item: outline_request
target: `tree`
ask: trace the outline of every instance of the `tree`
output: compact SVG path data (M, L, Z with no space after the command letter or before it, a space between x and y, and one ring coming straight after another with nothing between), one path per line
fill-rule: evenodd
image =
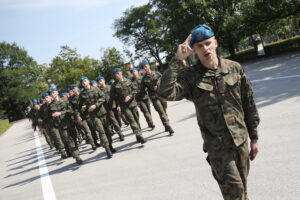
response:
M101 63L98 67L97 70L97 74L100 75L104 76L106 79L107 80L111 80L109 79L113 78L112 73L114 69L114 68L123 66L124 64L124 60L123 56L119 51L114 48L108 48L103 50L103 54L101 58Z
M86 76L90 78L95 78L96 74L96 70L99 66L99 61L88 57L82 59L78 53L76 49L73 49L67 46L62 46L59 55L54 58L50 64L50 67L48 68L45 76L49 83L54 84L60 91L65 90L72 84L77 83L78 85L81 76Z
M164 49L164 36L167 31L167 27L165 23L162 19L159 12L157 12L152 9L152 5L148 4L143 6L137 7L133 7L125 11L120 19L115 20L114 25L115 32L114 36L120 39L125 45L129 46L133 45L135 48L135 52L136 56L143 59L149 57L153 57L158 62L159 62L161 65L165 56L163 55Z
M5 114L9 117L10 120L14 120L19 119L25 117L25 109L31 99L40 98L42 94L46 89L48 87L46 83L43 78L43 74L45 70L45 66L39 65L27 54L27 51L21 48L14 43L12 44L1 42L0 45L0 97L1 95L0 104L0 110L5 110Z

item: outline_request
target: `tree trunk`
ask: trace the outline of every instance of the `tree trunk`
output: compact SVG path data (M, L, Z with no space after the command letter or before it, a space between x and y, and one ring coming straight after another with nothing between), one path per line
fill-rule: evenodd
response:
M228 49L230 53L231 56L234 56L235 54L235 49L234 44L231 40L229 43Z

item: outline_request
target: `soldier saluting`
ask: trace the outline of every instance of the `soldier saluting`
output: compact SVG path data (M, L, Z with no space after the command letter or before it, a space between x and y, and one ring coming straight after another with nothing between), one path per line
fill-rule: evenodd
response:
M204 142L204 151L208 153L208 161L211 167L214 177L218 183L225 200L248 200L247 193L247 178L249 170L248 136L250 137L251 143L250 159L254 160L258 152L258 141L257 127L259 123L259 118L256 106L253 97L253 93L251 85L245 74L243 69L239 63L218 57L216 51L218 44L213 32L211 28L205 25L200 25L194 28L184 43L179 45L176 55L169 63L169 69L166 70L161 79L158 94L165 99L175 101L185 98L192 101L195 106L198 122ZM196 54L199 60L194 66L180 70L181 66L184 66L183 60L193 53Z

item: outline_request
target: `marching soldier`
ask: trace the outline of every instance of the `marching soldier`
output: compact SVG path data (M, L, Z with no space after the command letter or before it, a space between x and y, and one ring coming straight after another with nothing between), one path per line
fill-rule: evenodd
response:
M118 105L129 121L131 128L136 136L137 142L139 142L142 144L146 143L146 141L143 137L141 131L139 123L137 105L137 103L135 99L136 92L133 87L132 83L130 80L123 77L122 70L121 68L115 68L113 72L114 76L116 80L111 86L109 103L109 107L111 110L113 103L114 99Z
M140 109L143 113L146 120L149 128L152 130L156 127L155 126L153 122L151 114L151 110L149 100L149 98L147 94L143 95L143 97L139 98L138 97L140 96L141 82L142 78L139 74L139 69L137 68L131 68L131 72L132 76L131 80L133 84L133 86L137 92L136 99L138 100L138 104L140 108Z
M141 68L143 68L145 72L145 74L142 79L141 83L140 94L138 100L139 102L146 94L146 88L155 109L159 114L161 120L165 128L165 131L167 131L171 134L169 135L172 136L174 132L169 123L169 121L166 110L167 106L167 102L157 96L157 92L156 92L158 84L158 80L159 80L161 76L160 72L152 71L148 62L145 61L140 64Z

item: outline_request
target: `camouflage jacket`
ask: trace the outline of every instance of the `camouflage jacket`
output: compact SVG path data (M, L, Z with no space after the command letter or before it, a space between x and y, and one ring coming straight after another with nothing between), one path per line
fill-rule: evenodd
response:
M74 112L74 118L81 117L82 117L82 114L80 109L79 108L79 94L74 94L68 98L68 102L69 101Z
M252 139L258 139L257 128L260 120L256 106L253 97L253 91L250 83L246 76L242 67L236 62L225 59L219 58L220 67L216 70L211 70L206 68L201 65L200 61L192 67L179 70L180 62L174 57L169 64L170 68L165 71L160 81L160 85L158 91L159 96L165 99L173 101L179 100L186 98L194 103L198 122L204 142L204 149L209 150L216 150L228 147L233 140L235 146L239 146L246 141L248 136Z
M46 103L42 105L39 110L37 114L38 119L38 123L41 124L41 127L46 128L51 126L52 120L50 108L48 103L47 105Z
M132 77L131 80L133 84L133 86L137 92L136 96L136 100L139 101L144 100L148 100L149 97L148 96L146 92L146 90L144 94L143 93L141 97L141 86L142 78L140 75L138 78Z
M107 113L105 108L104 107L103 103L105 102L105 94L97 87L93 87L92 85L89 89L85 89L80 93L79 98L79 107L78 107L81 111L84 117L88 117L92 115L95 115L99 117L104 115ZM92 105L96 105L96 109L94 111L90 112L89 113L88 108ZM83 106L86 106L85 110L84 108L83 110Z
M156 97L156 90L155 88L158 84L158 82L162 75L161 74L161 73L154 71L152 71L152 72L149 76L146 72L141 81L141 82L139 99L143 99L146 94L146 88L151 99Z
M30 118L32 121L32 126L36 127L38 124L38 117L37 116L38 110L37 110L33 108L32 108L30 112Z
M72 116L74 113L74 112L68 100L64 100L60 99L58 100L52 101L49 105L49 107L53 123L54 127L66 129L73 124ZM61 112L61 115L57 117L52 117L52 114L55 112Z
M124 77L123 81L115 81L111 86L109 104L109 108L112 109L113 105L113 101L115 100L117 105L121 107L128 107L137 106L137 104L135 100L135 96L137 92L133 86L133 84L129 79L125 78ZM127 102L125 102L125 98L126 96L130 96L132 98Z

